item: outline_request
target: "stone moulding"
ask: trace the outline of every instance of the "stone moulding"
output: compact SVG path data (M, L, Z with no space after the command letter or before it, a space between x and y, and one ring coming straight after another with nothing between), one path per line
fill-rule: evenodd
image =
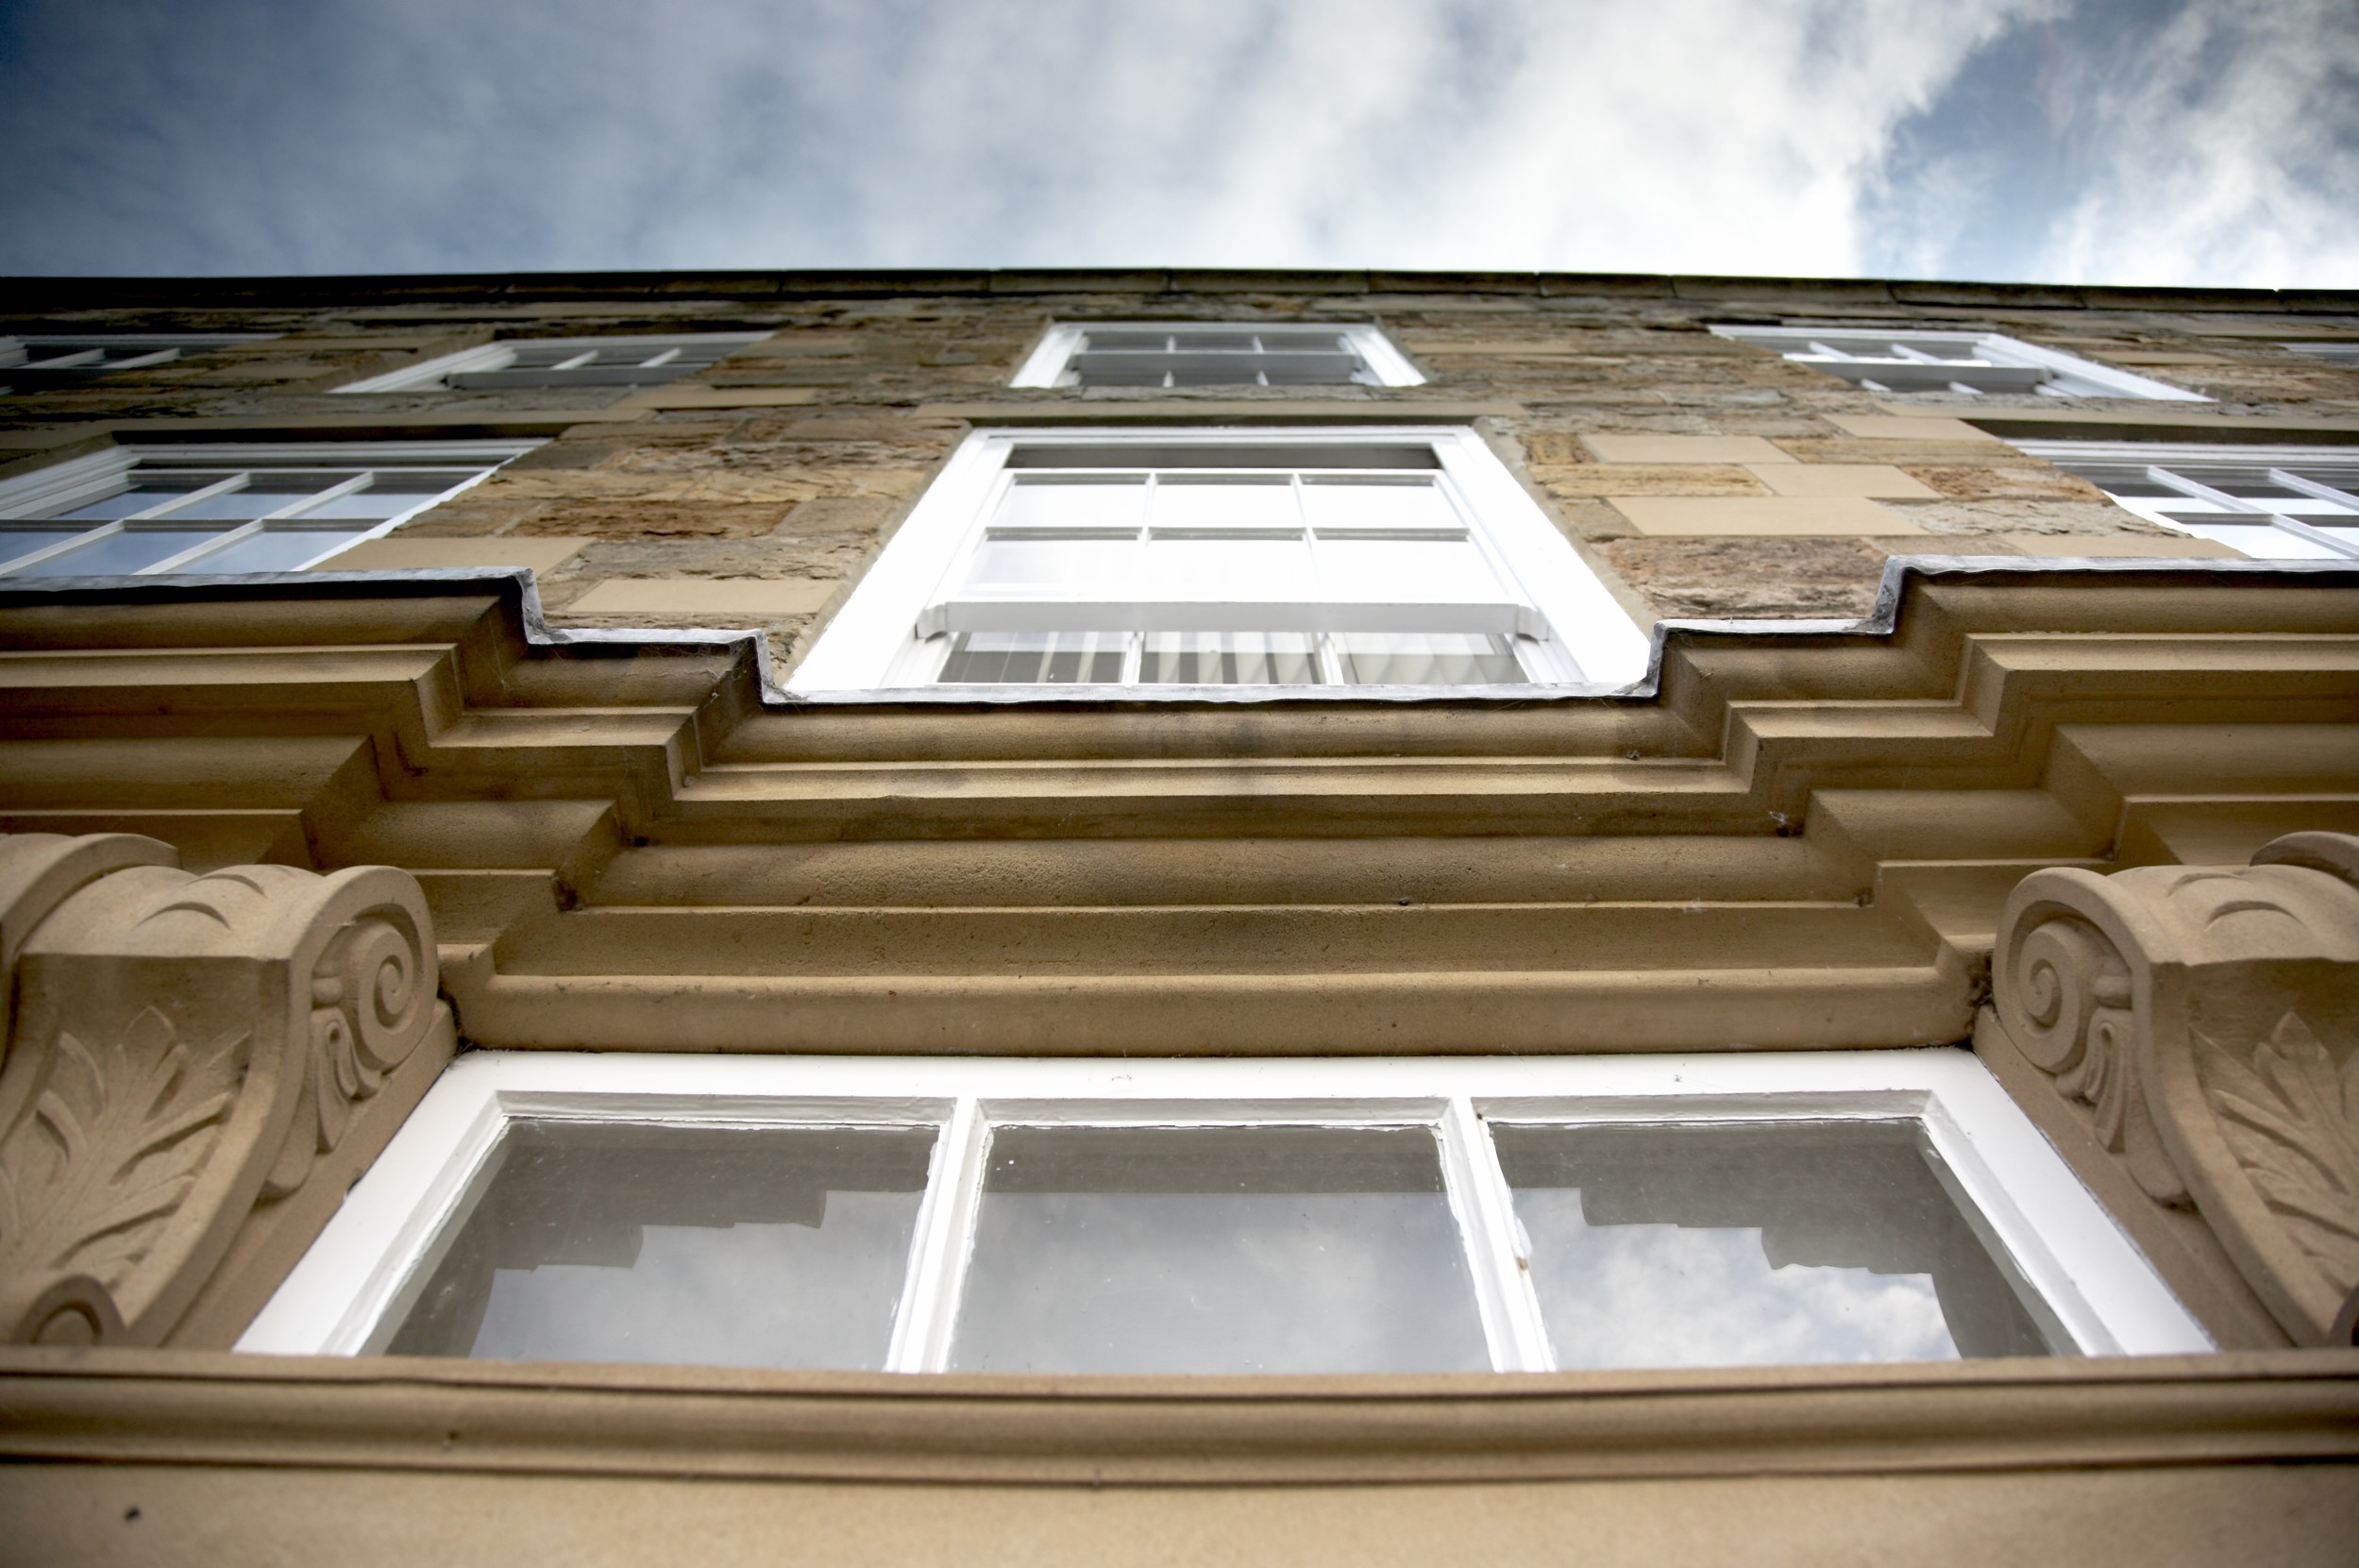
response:
M1997 1018L2023 1055L2049 1076L2056 1093L2084 1108L2091 1131L2154 1203L2196 1210L2276 1321L2298 1344L2351 1344L2359 1331L2359 836L2300 832L2269 842L2244 867L2148 867L2103 876L2073 868L2037 870L2020 883L2002 911L1993 965Z
M423 1054L428 1069L448 1056L452 1036L427 906L413 877L388 867L358 867L325 875L280 866L233 866L200 876L180 868L170 846L133 835L0 835L0 914L15 1005L0 1071L0 1339L14 1342L160 1344L256 1218L305 1189L320 1162L345 1143L394 1072Z

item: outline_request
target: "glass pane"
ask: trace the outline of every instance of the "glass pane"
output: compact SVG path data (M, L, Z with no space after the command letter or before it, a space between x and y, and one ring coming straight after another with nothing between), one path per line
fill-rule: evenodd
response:
M2232 522L2224 514L2183 514L2174 511L2165 515L2187 533L2231 547L2250 557L2261 559L2340 559L2337 552L2320 544L2269 525L2264 518ZM2154 540L2154 554L2164 557L2173 553L2168 541Z
M0 565L63 542L86 531L79 528L53 529L31 528L0 530Z
M1314 684L1323 680L1314 633L1294 632L1151 632L1144 635L1139 680L1149 683L1257 684Z
M1141 524L1145 492L1144 480L1093 480L1084 482L1062 482L1045 477L1020 479L1011 484L991 522L994 528L1081 528L1136 531Z
M295 570L359 536L363 530L268 529L193 561L177 570L213 574Z
M1414 536L1337 538L1322 534L1316 555L1323 598L1359 601L1497 604L1516 599L1501 583L1478 547L1469 538L1435 539Z
M1429 1129L1261 1128L1004 1128L993 1137L952 1357L957 1369L1043 1372L1238 1373L1481 1370L1490 1366L1480 1322Z
M143 480L138 485L116 494L92 500L57 514L60 518L109 520L128 516L160 505L175 497L201 487L211 480L178 481Z
M88 545L25 568L18 576L68 576L131 574L190 548L218 532L217 529L182 530L162 528L131 528L93 541Z
M524 1121L511 1125L480 1199L387 1347L389 1353L511 1359L617 1360L750 1366L880 1369L884 1363L935 1138L935 1129L707 1128Z
M1531 1273L1560 1368L1905 1361L2047 1353L2050 1348L2025 1305L2030 1290L1985 1247L1951 1192L1920 1123L1898 1121L1495 1127L1496 1146L1531 1248Z
M1152 516L1153 529L1158 536L1174 530L1225 531L1242 529L1300 531L1303 520L1290 485L1283 476L1222 477L1181 475L1163 477L1157 487Z
M1066 598L1129 599L1138 547L1133 535L1105 538L1083 535L1064 537L1030 535L1008 538L992 534L979 546L967 572L966 588L997 595L1046 595Z
M1506 638L1489 633L1381 633L1355 632L1335 634L1333 640L1347 684L1459 684L1522 683L1527 678Z
M1463 535L1465 525L1433 483L1423 480L1407 481L1323 480L1306 481L1302 497L1312 525L1323 539L1345 531L1391 532L1413 531Z
M945 683L1112 683L1121 682L1128 634L1121 632L966 632L956 636L938 682Z
M1315 597L1312 560L1307 543L1298 534L1274 538L1248 534L1230 537L1154 537L1146 548L1143 582L1153 585L1154 597L1164 600L1294 602Z
M331 498L303 511L304 518L362 519L379 522L416 506L461 484L473 476L473 471L380 475L363 489Z

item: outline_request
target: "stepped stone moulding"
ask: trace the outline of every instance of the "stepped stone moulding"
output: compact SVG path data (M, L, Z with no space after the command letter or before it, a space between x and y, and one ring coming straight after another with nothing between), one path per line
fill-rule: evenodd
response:
M2297 1343L2352 1343L2359 1333L2359 836L2302 832L2271 841L2244 868L2156 866L2104 875L2072 868L2038 870L2020 883L2001 915L1993 968L1997 1019L2024 1055L2050 1076L2058 1093L2086 1107L2091 1129L2156 1203L2197 1209L2260 1298Z
M12 1342L156 1344L175 1326L257 1211L296 1192L393 1072L434 1036L446 1056L452 1027L437 993L437 958L425 902L413 878L396 868L364 866L326 875L268 864L190 874L168 845L134 835L0 835L0 994L15 999L0 1070L0 1338Z

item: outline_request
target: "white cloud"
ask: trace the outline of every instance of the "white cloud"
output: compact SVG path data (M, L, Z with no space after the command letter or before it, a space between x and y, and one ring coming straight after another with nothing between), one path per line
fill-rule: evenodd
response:
M2189 6L2131 58L2091 63L2081 83L2099 176L2066 213L2031 268L2063 280L2284 287L2351 287L2359 277L2359 20L2346 0L2268 0L2236 7Z
M2033 20L2109 15L2120 0L716 0L663 10L619 0L327 0L309 8L224 0L201 20L164 0L28 5L0 29L0 134L17 152L18 179L0 198L0 268L107 272L1151 264L1541 268L1844 275L1876 264L1939 270L1963 198L2005 204L2008 173L1968 148L1945 166L1974 189L1891 191L1896 127L1920 124L1980 48ZM2348 0L2256 0L2235 8L2192 5L2141 61L2087 59L2077 126L2109 138L2049 244L2043 214L2006 252L2013 274L2237 281L2347 280L2359 234L2352 158Z

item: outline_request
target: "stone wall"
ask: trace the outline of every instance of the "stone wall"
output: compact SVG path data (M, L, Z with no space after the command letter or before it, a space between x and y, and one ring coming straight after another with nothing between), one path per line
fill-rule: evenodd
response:
M1080 417L1249 421L1268 415L1474 421L1635 615L1681 617L1854 616L1867 610L1888 555L2131 553L2164 532L1978 427L2001 422L2009 433L2206 439L2220 426L2268 424L2282 440L2359 440L2359 372L2284 350L2283 341L2359 336L2351 297L1600 278L1461 278L1139 275L991 277L376 280L23 285L6 325L21 331L272 330L284 336L59 391L0 398L0 456L13 471L103 441L532 434L548 444L401 530L402 549L368 545L345 565L531 565L553 624L590 627L761 626L789 667L969 427L1053 409ZM1049 320L1136 316L1380 322L1427 375L1421 387L1078 393L1009 389L1014 370ZM1989 328L2200 390L2214 404L1941 395L1888 398L1706 331L1707 322L1782 319ZM774 336L664 388L336 395L345 382L500 337L757 329ZM2175 539L2171 554L2226 549Z

